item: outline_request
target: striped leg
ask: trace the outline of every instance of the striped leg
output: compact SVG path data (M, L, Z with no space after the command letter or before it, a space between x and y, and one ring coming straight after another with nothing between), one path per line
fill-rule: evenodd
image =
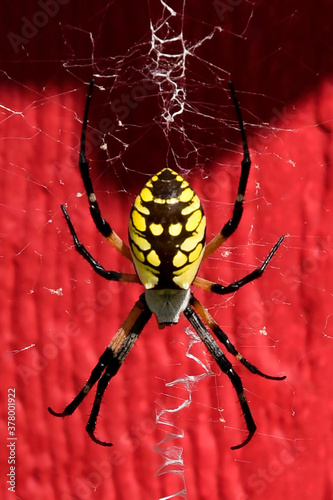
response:
M85 385L72 402L68 404L62 412L56 412L49 407L48 410L52 415L62 417L70 415L74 412L98 380L96 393L93 406L86 429L92 440L99 444L106 446L112 446L112 444L101 441L95 437L94 433L102 399L105 391L110 380L118 371L145 325L151 317L151 313L145 303L143 295L137 302L124 322L100 358L98 362Z
M70 218L64 205L60 205L63 212L70 231L72 236L75 247L78 252L93 268L95 272L104 278L111 281L115 281L136 283L140 283L139 278L134 274L121 273L114 271L105 270L103 266L97 261L93 257L79 240L76 233Z
M214 358L220 368L229 378L236 391L242 410L246 423L248 431L248 435L244 441L240 444L232 447L231 449L237 449L246 445L252 438L256 430L256 426L254 421L248 404L245 396L243 386L240 378L233 368L230 362L225 356L220 348L208 331L196 313L191 306L188 306L184 312L185 315L195 330L198 334L200 338Z
M255 366L248 361L242 354L238 352L225 333L219 326L210 314L193 295L191 299L191 304L196 310L199 314L202 319L205 323L213 332L216 336L219 341L224 345L230 354L231 354L238 360L251 372L267 379L276 380L282 380L286 378L286 376L277 377L268 375L262 372Z

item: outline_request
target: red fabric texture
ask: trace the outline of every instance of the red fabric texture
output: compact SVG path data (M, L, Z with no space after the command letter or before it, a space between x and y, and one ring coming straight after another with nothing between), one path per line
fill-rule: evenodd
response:
M204 368L186 355L190 341L183 318L176 327L159 330L153 317L105 394L96 432L99 438L114 442L111 449L93 444L84 430L94 398L91 393L73 415L61 420L48 414L48 406L59 412L80 390L103 351L142 291L141 286L110 283L100 278L76 252L59 206L65 202L81 241L107 269L131 272L131 266L101 238L91 220L78 169L78 145L87 84L94 72L106 88L95 89L90 120L95 131L101 129L101 119L115 119L107 102L117 99L126 86L114 97L108 90L115 71L107 58L126 54L134 44L145 44L150 37L149 18L156 21L163 13L158 3L53 1L44 8L24 2L5 5L1 18L4 51L1 76L1 291L1 498L15 498L5 478L8 471L7 389L16 388L16 498L57 500L169 498L186 487L187 493L175 497L191 500L332 499L332 309L332 149L333 85L331 60L332 4L325 0L317 7L310 1L185 2L184 39L189 46L215 33L198 46L190 63L199 87L187 90L195 111L198 102L209 102L207 114L222 116L219 122L203 121L192 143L202 164L187 177L202 199L208 222L208 239L215 235L230 216L240 173L241 150L239 133L235 129L235 112L228 95L228 78L233 79L243 111L253 163L246 195L245 211L238 230L225 245L203 264L199 276L229 284L259 266L281 234L287 236L261 279L226 298L199 291L197 295L245 357L267 374L288 376L284 382L266 380L251 374L232 358L236 371L240 373L258 430L250 444L236 452L229 449L245 438L245 424L234 389L199 343L190 350L213 372L191 384L191 378L205 373ZM98 142L89 149L93 180L102 212L118 234L127 242L127 222L131 204L150 174L164 168L168 152L161 132L149 121L159 105L146 99L130 110L128 121L138 124L138 132L106 134L107 152ZM172 422L174 427L156 423L156 413L185 404L178 413L162 413L160 418ZM143 49L117 67L124 74L144 53ZM175 138L178 153L192 145ZM193 156L184 154L184 168L192 168ZM224 71L210 72L203 60ZM178 455L183 462L163 466ZM184 384L165 386L176 379L184 379ZM22 45L8 33L20 34Z

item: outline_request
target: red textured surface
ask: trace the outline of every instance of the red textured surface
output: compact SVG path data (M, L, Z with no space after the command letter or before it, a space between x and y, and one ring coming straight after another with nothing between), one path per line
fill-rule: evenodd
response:
M21 2L5 5L1 16L3 56L1 79L1 305L1 416L0 439L1 498L14 498L4 478L8 472L7 389L16 389L16 461L17 497L22 499L75 500L98 498L153 500L171 495L181 488L181 478L171 473L155 476L164 461L152 448L166 435L155 422L156 409L179 406L188 396L185 388L164 386L179 377L201 374L203 370L187 356L186 322L159 332L153 319L107 391L98 424L98 437L114 442L112 450L99 447L89 440L84 429L93 402L90 396L70 418L56 419L47 412L48 405L60 411L80 389L98 358L136 300L141 287L104 282L76 253L59 207L65 201L81 240L107 268L129 271L128 265L100 238L90 220L86 200L76 195L83 190L76 163L80 125L87 83L93 71L106 67L105 58L123 53L134 44L149 37L148 6L123 2L85 4L73 1L66 4L26 44L26 50L14 53L8 41L7 32L21 33L24 17L32 19L37 7ZM225 248L232 253L218 252L203 265L200 275L229 282L245 274L262 261L281 233L288 236L263 277L229 298L198 294L242 353L265 372L288 375L284 383L264 380L235 365L243 381L258 430L252 442L240 451L229 450L244 437L244 424L237 399L228 379L211 363L215 375L204 378L192 388L192 404L173 416L173 424L184 431L184 438L170 440L169 445L182 446L188 500L332 499L332 428L332 236L332 149L333 85L331 55L332 3L324 0L318 8L311 1L256 1L224 3L230 7L220 21L213 3L186 2L186 40L197 41L219 24L225 28L197 52L230 73L238 90L249 134L253 163L241 226ZM129 155L127 169L118 162L108 170L104 151L94 155L95 187L105 216L121 236L126 238L127 217L134 198L146 178L140 173L154 172L164 166L165 152L152 132ZM237 150L238 134L231 135L231 146L211 161L191 181L202 197L208 220L208 235L215 234L230 214L238 180L240 155L227 152ZM96 125L111 111L101 104L112 97L106 92L96 92L91 119ZM221 107L229 120L234 120L234 111L225 94ZM90 32L95 42L96 67L91 68ZM198 345L192 351L208 365L211 360ZM198 81L205 76L198 63ZM268 128L254 127L267 122ZM67 69L71 60L76 68Z

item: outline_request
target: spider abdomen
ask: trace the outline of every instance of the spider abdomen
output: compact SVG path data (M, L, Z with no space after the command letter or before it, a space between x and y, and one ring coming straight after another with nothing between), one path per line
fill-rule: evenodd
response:
M171 169L165 168L151 178L146 184L136 199L131 210L129 225L129 240L131 252L137 273L142 283L146 289L182 289L187 290L195 278L202 258L205 244L205 233L206 223L204 213L199 199L187 181Z

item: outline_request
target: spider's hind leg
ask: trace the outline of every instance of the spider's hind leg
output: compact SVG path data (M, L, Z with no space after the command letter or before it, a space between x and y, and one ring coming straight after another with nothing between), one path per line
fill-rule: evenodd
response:
M93 406L86 428L87 431L92 440L98 444L105 446L112 446L112 443L108 443L100 440L95 436L95 428L103 396L106 389L111 378L115 375L127 356L144 327L149 320L152 314L146 305L142 295L140 299L136 304L122 326L118 331L116 335L108 346L112 350L114 358L107 365L103 374L99 380ZM133 317L135 317L135 321L133 325ZM139 316L136 314L140 312Z
M62 412L56 412L50 407L48 407L48 411L54 416L63 417L71 415L77 408L90 391L91 389L100 378L106 366L109 366L112 361L115 365L118 365L114 375L120 367L120 363L115 363L115 359L112 351L108 346L92 371L90 376L88 380L84 386L74 399L65 408Z
M188 306L184 312L185 315L195 330L198 334L200 338L214 358L220 368L229 378L236 391L246 423L248 434L245 440L238 445L231 447L233 450L245 446L252 438L256 430L256 426L244 393L243 385L239 376L234 370L230 362L225 356L220 348L208 331L192 307Z
M100 440L94 436L96 423L104 393L111 378L115 376L144 327L152 315L145 302L144 295L142 295L135 305L122 325L100 358L98 363L93 370L87 382L76 397L66 407L63 412L56 412L49 407L48 410L52 415L62 417L70 415L74 412L98 380L97 389L91 413L86 428L89 435L95 443L110 447L112 444Z

